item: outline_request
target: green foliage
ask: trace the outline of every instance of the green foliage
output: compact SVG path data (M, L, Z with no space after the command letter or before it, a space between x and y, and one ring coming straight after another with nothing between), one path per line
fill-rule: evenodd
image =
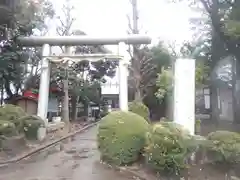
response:
M4 120L0 120L0 136L11 137L19 134L18 133L18 132L16 127L14 123Z
M14 123L18 131L21 132L23 127L23 121L20 120L20 118L26 115L26 114L23 109L18 106L13 105L9 104L7 104L2 107L0 107L0 119Z
M161 122L157 125L155 126L158 126L159 125L168 129L172 132L180 135L183 137L185 138L183 139L187 139L191 136L190 135L189 131L182 126L174 122Z
M225 33L229 35L234 38L239 38L240 36L240 3L236 0L232 3L229 3L228 6L224 7L227 9L231 9L232 10L228 12L228 16L225 17Z
M129 107L129 111L130 111L141 116L142 117L147 120L149 120L149 111L148 107L143 104L142 102L134 101L132 103L131 101L128 105Z
M195 123L195 131L196 133L200 133L201 127L201 120L199 119L200 120L196 120Z
M29 67L38 69L36 66L40 63L29 63L29 61L38 61L39 57L36 55L42 50L39 48L24 48L19 45L17 41L17 36L27 36L31 35L40 31L44 34L47 28L45 22L46 18L50 18L53 17L54 13L52 5L49 0L40 0L39 3L36 1L22 0L14 1L15 5L12 16L11 24L5 33L9 35L8 39L1 42L1 46L0 48L1 52L0 59L0 74L1 84L4 85L8 98L12 98L15 93L18 94L26 81L27 78L32 78L32 73L37 71L31 69L29 74ZM36 81L32 81L31 85L35 85ZM11 25L14 23L14 26Z
M1 107L0 108L0 117L1 117L7 120L15 120L20 118L26 115L25 111L21 108L21 107L10 104L7 104Z
M163 67L166 68L170 67L172 62L172 57L170 52L163 42L159 42L157 45L150 48L150 52L146 54L144 59L143 57L141 61L140 60L141 66L141 75L140 88L142 93L141 95L143 99L142 99L145 105L150 109L161 109L165 106L157 97L156 99L155 93L157 92L158 88L156 84L156 81L159 73ZM132 94L137 91L133 89L133 90ZM131 86L131 83L128 84ZM131 92L131 88L130 91L128 92Z
M173 92L173 83L174 79L172 69L166 69L162 68L161 73L158 74L158 77L156 81L156 84L158 88L157 93L156 91L155 95L159 100L161 103L167 95L171 96ZM195 73L195 82L196 86L200 86L201 85L208 79L208 75L209 69L204 63L199 63L201 62L197 63Z
M33 30L46 31L47 27L47 25L45 23L46 18L52 18L55 14L53 7L53 5L50 0L42 0L36 1L24 0L20 0L17 4L14 14L16 19L18 22L17 26L29 33L28 35L32 34L33 32Z
M103 105L100 111L100 116L103 117L107 115L109 113L108 110L107 106L105 105L104 107Z
M102 119L99 126L97 138L98 140L98 147L100 151L102 160L103 160L111 164L119 165L130 164L138 160L143 149L145 144L145 135L149 127L149 125L145 119L135 113L129 112L114 111L110 113Z
M37 140L38 130L41 127L45 127L44 121L39 117L27 116L26 115L24 122L24 129L25 137L28 139L33 140Z
M239 21L229 20L225 23L226 27L226 33L231 36L238 38L240 37L240 23Z
M168 94L172 94L173 84L172 85L173 81L173 74L171 70L172 69L166 69L162 68L161 73L158 74L158 78L157 79L156 84L158 88L158 90L155 94L158 99L162 102L166 95Z
M75 93L79 96L79 100L83 103L86 104L90 104L88 103L93 102L99 104L101 103L101 90L100 83L98 82L89 82L85 81L82 86L78 89L76 88L78 87L74 87L75 91L78 91Z
M32 115L27 115L20 107L8 104L0 108L0 135L9 136L19 135L21 133L25 133L25 136L30 139L36 139L37 137L37 132L38 128L44 126L44 122L40 117Z
M195 77L196 86L201 86L203 84L208 80L209 76L209 70L210 72L209 66L208 66L201 62L197 62L196 64Z
M163 172L171 174L179 175L182 169L187 167L186 161L189 156L196 147L196 143L192 136L190 136L189 132L179 125L175 123L171 122L162 122L156 124L152 127L150 131L147 135L147 145L145 150L145 154L147 163L150 167L158 172Z
M23 115L21 118L18 119L23 122L26 121L30 120L31 121L43 121L44 123L44 121L41 117L34 115L26 115L26 113L24 117Z
M161 117L163 118L160 118L160 122L171 122L173 121L165 117Z
M207 149L208 153L210 156L209 157L213 162L218 163L223 163L221 164L227 163L232 164L236 163L240 163L240 134L234 132L224 131L217 131L209 134L207 138L209 141L208 145L207 143Z

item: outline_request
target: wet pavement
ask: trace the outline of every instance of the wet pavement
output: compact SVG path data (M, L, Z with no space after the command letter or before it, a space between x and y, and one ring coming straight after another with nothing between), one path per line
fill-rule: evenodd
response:
M12 165L4 168L0 168L0 180L66 180L77 180L81 179L86 180L130 180L134 178L124 176L123 173L117 172L101 164L99 160L99 154L97 148L96 139L96 135L97 127L92 127L92 128L81 134L76 135L72 141L58 145L31 157L31 158L25 160L20 163Z

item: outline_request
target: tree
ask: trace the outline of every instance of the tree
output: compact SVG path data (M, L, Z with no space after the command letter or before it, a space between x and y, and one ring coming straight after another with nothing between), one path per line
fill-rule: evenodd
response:
M37 48L23 48L17 43L16 38L20 35L28 36L34 34L36 30L41 31L46 28L44 20L53 16L54 12L51 4L49 1L45 0L40 4L36 4L32 1L22 0L16 5L12 15L12 19L14 26L7 28L5 36L6 39L1 42L1 53L0 58L1 68L0 72L2 88L2 92L6 91L7 98L11 99L18 95L26 85L30 86L36 83L34 81L31 85L29 82L31 81L25 80L32 77L34 75L35 77L37 73L35 65L38 65L39 56L40 56L41 49ZM3 92L2 94L1 101L3 98Z
M231 67L237 66L233 71L233 80L232 78L233 85L232 89L233 93L233 106L234 118L236 122L240 122L238 120L240 116L239 112L240 108L240 104L239 93L236 87L237 81L240 77L240 72L239 63L240 55L239 51L240 39L239 34L240 2L236 0L222 0L224 1L216 0L197 0L199 1L184 0L186 1L195 5L195 6L200 4L204 9L204 13L209 17L211 30L211 38L212 42L211 47L211 64L210 68L213 69L218 61L223 57L229 56L227 55L234 56L236 59L232 61L233 66ZM212 119L215 120L219 119L218 115L217 92L215 87L214 89L214 82L212 82L210 88L211 86L211 99Z
M203 83L204 84L208 83L209 81L209 69L207 63L206 49L205 46L200 46L199 50L198 48L198 53L194 53L196 52L196 47L198 47L200 43L192 42L190 43L186 41L180 49L180 53L176 52L174 47L170 46L172 47L171 51L171 57L173 62L174 62L176 58L183 57L189 57L194 56L192 57L196 59L196 69L195 73L196 83L196 87L201 87ZM158 101L162 106L162 110L166 113L165 114L161 114L161 116L172 118L172 106L171 102L173 102L173 98L174 78L174 66L162 66L162 68L158 71L158 75L156 81L156 87L155 96Z
M144 81L146 82L144 83L143 84L144 79L143 76L150 76L151 71L156 67L152 67L149 62L151 61L151 58L149 58L149 50L146 45L143 47L139 45L133 45L132 48L129 48L129 53L131 57L131 65L129 69L130 75L129 83L133 92L134 92L134 100L138 101L142 101L144 97L144 93L146 90L146 88L152 85L151 82ZM132 9L132 23L131 21L129 17L128 16L129 24L129 34L139 34L138 19L137 0L133 0L131 1Z
M140 74L141 79L139 89L140 87L141 93L141 99L146 106L148 106L152 116L155 116L154 119L158 119L165 114L165 103L160 103L160 101L156 98L155 94L157 90L156 81L158 74L161 70L162 67L167 68L171 66L171 56L168 50L161 41L156 45L151 48L145 47L141 52L143 56L142 61L138 64L140 64ZM129 80L130 88L129 86L130 100L134 98L134 86L130 86L135 83L131 81L135 80L130 76ZM140 50L139 52L139 56L140 54ZM134 67L129 67L132 68Z
M100 83L104 81L104 76L114 76L117 63L113 61L104 60L102 61L93 62L87 61L81 61L76 63L72 62L69 64L64 66L57 66L58 70L55 70L55 75L57 75L57 81L61 81L64 85L65 98L64 105L64 119L68 119L69 109L68 100L70 96L71 102L71 119L75 121L77 114L76 107L77 103L82 102L86 110L90 101L95 101L99 104L101 94ZM70 0L67 0L66 4L62 7L63 17L58 17L60 23L57 29L57 34L61 36L68 35L86 35L86 33L80 30L75 30L71 28L75 20L72 16L73 6L70 5ZM76 54L105 53L109 51L102 46L83 46L85 45L75 47L74 52ZM64 47L60 48L64 51ZM67 77L65 76L67 73Z
M173 73L171 69L168 69L162 68L161 72L158 75L158 77L156 81L156 84L158 88L157 92L155 94L158 99L159 99L160 103L162 103L164 99L168 95L172 95L173 87Z
M71 13L74 8L71 6L70 1L71 0L66 0L66 4L63 4L62 11L64 15L64 18L58 17L60 24L56 29L59 36L67 36L71 35L71 29L73 24L75 20L72 16ZM62 118L68 125L69 121L69 71L68 69L69 63L68 61L63 64L64 68L60 69L63 71L63 76L62 81L64 96L62 103ZM63 53L70 54L70 47L59 47L61 48Z
M155 84L158 70L159 72L161 68L164 65L168 66L171 62L170 61L170 57L167 49L164 47L162 41L156 46L150 49L147 45L141 46L143 45L136 45L130 46L128 51L130 55L131 59L131 64L129 68L129 74L130 72L129 81L130 100L144 101L146 103L151 106L155 91ZM137 0L131 0L132 10L132 22L128 15L129 27L128 34L139 34L138 19L139 19L137 7Z

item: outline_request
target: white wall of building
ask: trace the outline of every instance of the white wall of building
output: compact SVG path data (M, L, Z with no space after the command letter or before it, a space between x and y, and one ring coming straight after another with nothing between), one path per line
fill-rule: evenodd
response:
M102 94L108 94L110 95L119 94L119 72L117 67L116 72L116 73L114 77L110 78L111 77L106 77L107 82L103 84L102 83L101 89L102 87L101 91L102 89Z

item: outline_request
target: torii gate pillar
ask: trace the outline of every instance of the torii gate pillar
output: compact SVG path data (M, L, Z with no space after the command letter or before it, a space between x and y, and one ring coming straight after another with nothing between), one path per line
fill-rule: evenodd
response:
M125 43L119 43L119 54L122 55L123 58L119 60L119 107L121 111L128 111L128 63L126 55L125 57L126 52L126 48Z
M40 84L39 89L39 93L38 106L37 115L42 118L45 122L45 124L46 126L48 122L47 117L48 106L49 96L49 91L50 73L50 65L49 61L47 57L50 56L51 50L51 49L50 45L46 44L44 44L42 48L42 52L41 69Z

